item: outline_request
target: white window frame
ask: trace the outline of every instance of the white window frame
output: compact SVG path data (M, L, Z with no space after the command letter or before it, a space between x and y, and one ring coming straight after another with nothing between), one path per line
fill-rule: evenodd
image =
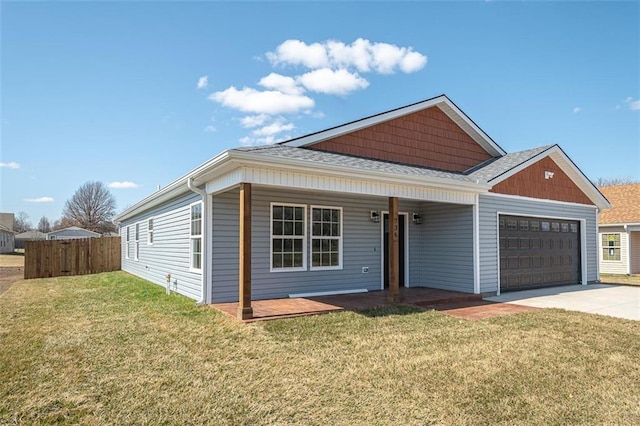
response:
M270 209L269 219L270 225L270 235L269 242L270 254L269 258L270 264L270 272L286 272L307 271L307 258L308 254L307 243L307 204L300 204L277 202L270 202ZM300 239L302 242L302 256L303 262L302 267L273 267L273 242L274 238L283 238L285 235L273 235L273 206L292 207L299 207L303 209L303 222L302 226L303 232L303 236L289 236L293 239Z
M125 258L128 259L130 258L130 230L131 226L129 225L128 225L125 230L126 237L125 250Z
M154 244L154 236L155 226L154 217L152 217L147 219L147 245L151 246L152 245Z
M189 267L191 272L202 272L203 256L203 235L202 231L204 226L204 219L203 215L204 209L204 203L201 201L193 203L189 205ZM200 205L200 234L193 235L193 230L192 230L194 222L192 216L193 218L193 211L194 207ZM194 243L196 240L200 240L200 267L195 267L193 262L194 252Z
M604 232L600 234L600 247L601 245L600 253L600 257L601 261L605 262L614 263L622 263L622 232ZM605 246L603 243L603 238L607 235L618 235L619 245L615 246ZM604 259L604 252L605 248L606 250L613 249L618 249L619 259Z
M134 237L134 260L137 261L139 260L140 244L140 224L139 222L135 224Z
M315 205L310 205L309 233L310 243L310 247L309 251L311 259L310 264L310 270L339 270L343 269L343 208L335 206ZM313 236L313 209L325 209L338 210L340 215L339 232L339 237L331 236ZM325 240L327 239L338 240L338 265L332 266L313 266L313 240Z

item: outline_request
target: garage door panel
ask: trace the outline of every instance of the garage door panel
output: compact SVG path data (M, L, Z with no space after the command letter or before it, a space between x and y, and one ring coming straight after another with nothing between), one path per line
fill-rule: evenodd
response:
M554 219L508 216L501 215L499 219L499 234L501 285L501 291L575 283L581 282L579 227L580 222Z

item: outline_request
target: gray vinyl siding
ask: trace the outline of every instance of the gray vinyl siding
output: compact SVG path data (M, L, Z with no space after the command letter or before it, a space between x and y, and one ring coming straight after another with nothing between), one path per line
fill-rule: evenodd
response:
M122 246L122 270L162 286L166 286L166 274L171 273L171 290L188 297L196 300L200 299L202 290L201 273L190 271L190 205L201 200L200 196L191 192L166 203L161 206L122 223L120 231ZM135 260L135 223L140 225L139 242L140 246L139 259ZM148 218L154 218L154 241L152 245L148 244ZM130 242L130 257L126 258L126 227L131 225Z
M387 198L375 197L355 197L331 193L292 191L285 191L254 186L252 193L252 299L280 298L297 293L363 289L380 290L382 283L381 268L382 260L381 223L374 223L369 220L371 210L388 210ZM217 302L238 301L238 242L239 216L238 191L234 190L213 197L213 240L212 301ZM270 271L271 240L270 229L270 206L272 202L307 205L306 242L307 271ZM310 251L309 220L312 205L336 207L343 207L343 268L334 270L310 270ZM407 221L409 232L409 283L420 280L420 273L410 265L419 263L419 247L417 235L422 225L412 224L410 214ZM409 213L417 210L419 203L400 200L399 211ZM362 267L369 267L369 273L362 273Z
M421 285L423 286L470 293L474 292L473 245L473 206L431 203L424 203L422 211L423 223L421 227L421 244L422 248L420 265Z
M480 293L495 293L498 289L498 268L497 213L508 213L526 216L536 216L581 219L586 220L586 246L587 282L598 280L598 260L597 221L596 208L574 204L529 200L521 198L513 198L502 196L481 195L479 203L480 260Z

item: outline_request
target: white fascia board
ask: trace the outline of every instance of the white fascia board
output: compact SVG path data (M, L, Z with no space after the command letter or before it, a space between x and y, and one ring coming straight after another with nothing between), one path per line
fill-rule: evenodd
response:
M473 139L478 143L492 156L503 156L507 153L501 148L485 133L464 113L444 95L442 95L431 99L353 122L322 131L286 142L283 142L282 145L294 147L303 147L337 137L416 112L436 106L440 108L443 112L457 124Z
M213 168L217 165L226 161L229 157L229 151L225 151L199 166L193 170L179 178L160 190L148 196L113 218L114 222L118 223L135 216L177 196L190 191L187 185L187 181Z
M499 176L489 181L492 186L496 185L539 161L545 157L549 156L588 197L600 209L610 208L611 204L606 199L600 192L564 152L560 147L556 144L529 159Z
M636 223L631 223L628 222L624 223L598 223L599 227L633 227L640 226L640 222Z
M312 163L302 160L279 157L271 157L260 155L253 155L248 152L236 152L233 155L234 160L238 160L238 164L251 167L274 168L281 170L286 170L302 172L313 172L326 175L338 176L344 178L356 178L382 181L400 184L410 184L426 186L450 190L461 190L467 192L482 193L487 192L492 186L484 183L466 182L443 178L424 176L401 175L397 174L377 171L356 169L350 167L327 164Z

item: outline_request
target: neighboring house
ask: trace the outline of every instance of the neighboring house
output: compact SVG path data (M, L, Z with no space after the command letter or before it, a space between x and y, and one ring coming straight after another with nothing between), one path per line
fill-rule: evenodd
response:
M13 253L15 248L15 232L13 231L15 218L14 213L0 213L0 253Z
M600 191L605 195L612 205L611 209L602 212L599 217L600 272L614 274L640 274L640 183L601 187Z
M28 231L23 233L17 234L15 237L15 247L22 250L25 246L25 242L28 241L47 240L47 234L39 231Z
M61 229L47 233L47 239L50 240L72 239L87 238L96 238L101 237L101 234L81 228L73 226L67 228Z
M514 153L507 153L444 95L271 146L249 147L227 150L116 216L122 235L122 269L163 286L169 273L171 288L202 303L239 301L239 317L252 316L251 300L317 294L328 294L389 289L389 295L396 297L399 286L437 288L471 293L494 294L502 291L543 286L595 282L598 278L597 212L610 206L607 200L556 144Z
M13 253L15 248L15 232L11 229L5 226L0 224L0 253Z

